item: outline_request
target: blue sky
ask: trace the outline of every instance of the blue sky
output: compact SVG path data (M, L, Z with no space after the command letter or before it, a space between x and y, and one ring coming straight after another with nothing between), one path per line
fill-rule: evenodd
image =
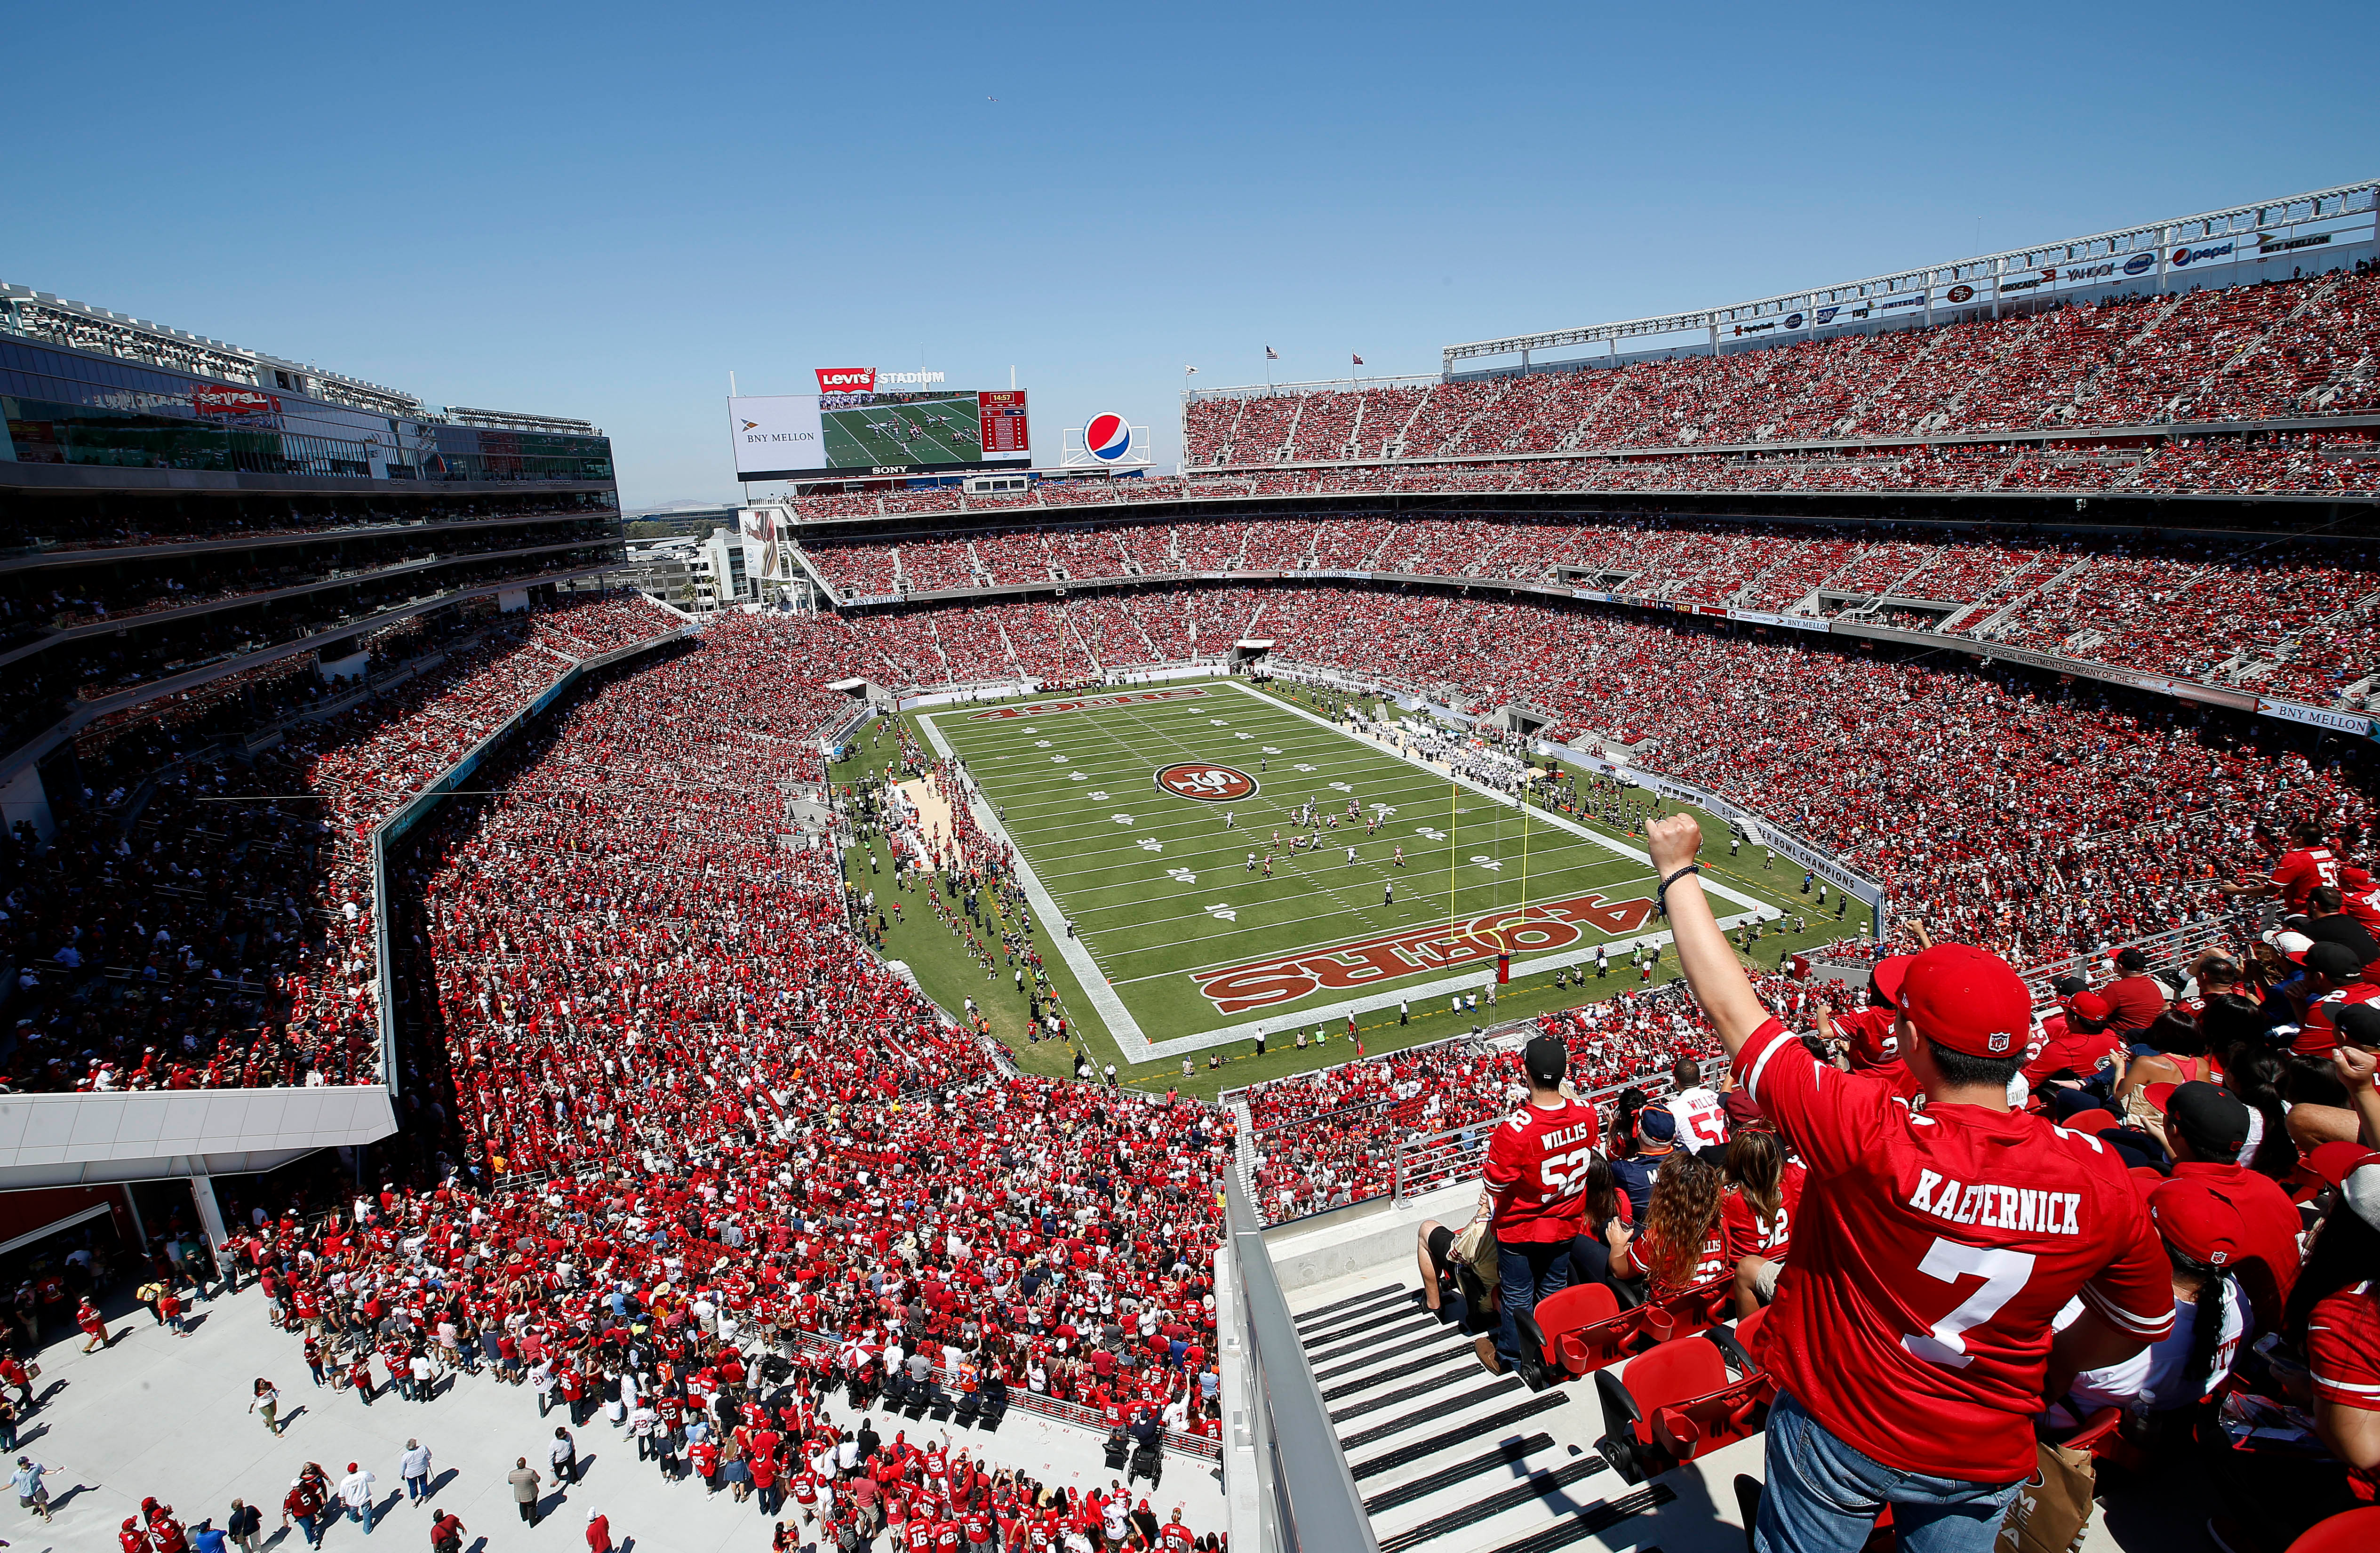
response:
M434 401L588 417L613 433L628 504L734 497L723 400L731 370L746 393L801 391L823 364L934 367L957 385L1030 389L1038 452L1054 462L1060 429L1107 409L1151 425L1170 466L1183 365L1208 386L1262 381L1269 342L1283 381L1367 372L1434 372L1445 342L1699 306L2380 174L2374 96L2337 68L2380 42L2380 6L2165 5L2095 12L1860 6L1605 6L953 5L917 4L401 7L44 7L11 13L16 71L0 109L12 164L0 211L0 277L405 388Z

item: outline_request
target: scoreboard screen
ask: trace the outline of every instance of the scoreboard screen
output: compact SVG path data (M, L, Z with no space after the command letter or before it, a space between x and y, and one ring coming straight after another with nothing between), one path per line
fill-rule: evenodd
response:
M1026 455L1030 447L1025 390L978 393L980 449L987 458L1003 455Z
M1026 391L934 390L924 392L859 392L735 398L729 402L738 478L744 480L957 472L985 467L1017 467L1030 463L1030 438Z

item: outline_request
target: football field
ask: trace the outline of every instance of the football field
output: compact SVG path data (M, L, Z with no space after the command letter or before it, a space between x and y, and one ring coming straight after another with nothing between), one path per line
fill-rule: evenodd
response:
M820 417L827 468L856 468L904 464L948 464L980 460L980 423L977 398L971 394L950 398L827 410Z
M1655 879L1641 855L1621 843L1405 759L1396 750L1224 679L978 708L944 708L916 714L929 742L960 758L1024 861L1028 898L1121 1048L1135 1062L1333 1020L1336 1037L1347 1014L1485 989L1505 954L1515 971L1591 963L1600 943L1617 959L1638 943L1668 937L1652 912ZM1755 911L1753 897L1712 884L1723 921Z

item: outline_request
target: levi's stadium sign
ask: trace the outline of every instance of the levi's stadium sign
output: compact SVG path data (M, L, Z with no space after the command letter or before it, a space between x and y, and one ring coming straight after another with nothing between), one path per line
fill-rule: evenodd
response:
M945 372L922 370L915 372L885 371L871 368L848 368L844 369L814 369L820 394L867 394L887 387L915 387L942 384L948 380Z

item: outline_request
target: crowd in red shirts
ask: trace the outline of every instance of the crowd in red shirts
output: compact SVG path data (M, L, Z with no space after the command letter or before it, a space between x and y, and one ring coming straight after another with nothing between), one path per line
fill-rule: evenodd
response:
M832 854L808 836L785 844L753 806L822 773L808 733L845 703L808 686L840 676L839 637L821 622L734 615L712 624L695 649L603 686L488 777L503 796L460 801L425 831L401 921L408 948L400 975L420 1005L411 1138L437 1185L383 1190L324 1221L265 1223L252 1248L286 1317L338 1349L366 1398L419 1366L484 1365L576 1408L653 1409L643 1431L666 1474L718 1460L709 1478L775 1490L834 1438L830 1396L871 1397L892 1373L933 1376L955 1396L985 1385L1209 1437L1217 1433L1212 1260L1230 1122L1215 1108L1019 1074L860 949ZM912 887L946 892L976 882L958 851ZM924 1511L960 1512L969 1498L937 1488Z
M198 737L165 722L128 728L81 753L82 799L45 843L26 826L9 839L9 880L0 902L0 959L17 966L5 1082L18 1092L377 1083L381 1060L369 831L585 657L677 629L683 619L640 598L591 598L546 611L486 615L480 629L400 678L381 677L363 698L334 713L300 711L245 761L206 750Z
M2127 296L1953 323L1830 337L1721 354L1682 352L1632 361L1616 370L1546 372L1429 385L1197 399L1186 407L1183 466L1191 469L1302 460L1361 460L1874 438L2345 413L2372 404L2373 385L2353 370L2380 339L2380 276L2333 273L2268 284Z
M2380 591L2380 561L2361 546L2280 540L2244 552L2231 541L2048 537L2015 543L1864 528L1634 521L1284 516L1171 526L989 529L975 535L813 544L810 554L840 594L878 597L900 590L896 570L942 588L1209 571L1499 577L1541 584L1592 574L1599 589L1630 598L1801 614L1813 622L1849 616L1927 634L1946 634L2329 704L2380 668L2380 629L2362 602ZM889 669L906 686L1024 676L1066 678L1199 655L1143 620L1149 599L1139 597L1031 603L1009 601L869 619ZM2303 448L2269 451L2271 457L2309 456Z

